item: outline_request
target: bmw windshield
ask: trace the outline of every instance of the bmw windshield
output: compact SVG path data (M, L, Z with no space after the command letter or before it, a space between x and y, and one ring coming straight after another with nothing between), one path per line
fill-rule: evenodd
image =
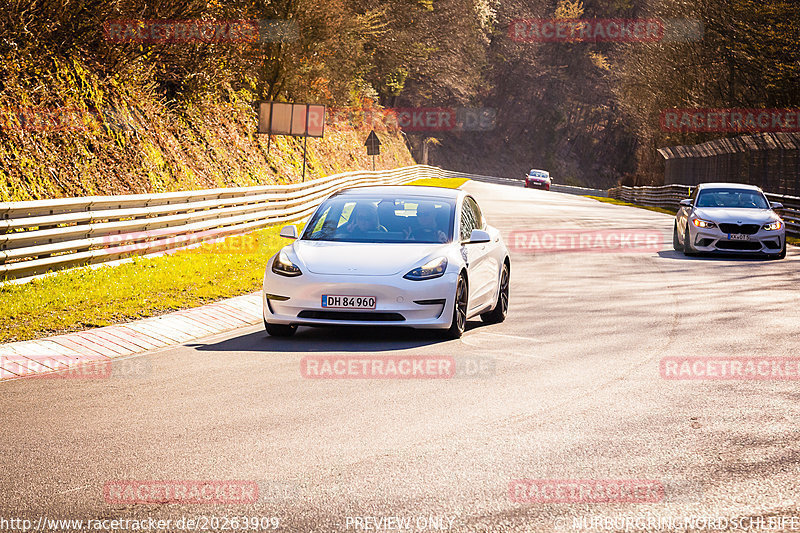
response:
M763 194L760 191L747 189L723 188L717 189L705 189L700 192L696 203L696 207L701 208L738 208L769 209L770 206Z
M331 198L323 203L306 226L302 239L314 241L384 243L443 243L452 241L454 222L455 200L430 197L411 196L404 198L388 198L365 196L344 195Z

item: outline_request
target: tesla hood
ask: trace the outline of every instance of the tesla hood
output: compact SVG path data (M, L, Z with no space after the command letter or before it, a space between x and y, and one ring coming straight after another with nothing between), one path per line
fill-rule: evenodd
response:
M360 243L350 243L300 240L295 242L294 250L302 263L300 266L312 273L327 275L371 275L380 276L404 274L416 266L429 255L441 248L444 256L443 244L422 244L402 243L392 244Z

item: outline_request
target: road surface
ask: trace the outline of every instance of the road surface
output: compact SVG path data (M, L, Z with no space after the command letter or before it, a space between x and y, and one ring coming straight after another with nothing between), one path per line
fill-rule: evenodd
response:
M800 530L800 389L796 380L664 380L659 369L663 358L683 356L795 357L800 346L799 261L794 247L786 260L687 258L671 250L672 218L645 210L605 204L577 196L470 181L465 187L477 197L490 223L500 228L513 248L512 233L537 230L658 231L661 238L655 250L512 251L511 301L508 321L490 327L473 320L461 341L443 341L431 334L393 330L303 329L293 339L268 338L261 327L245 328L185 345L149 353L125 362L139 369L137 376L86 380L35 379L1 383L0 518L57 519L178 519L182 517L276 517L279 531L625 531L623 516L635 518L628 531L658 531L641 520L662 520L661 531L668 531L685 517L726 520L747 526L791 516ZM454 357L462 371L454 379L303 379L300 360L308 355L431 356ZM109 484L146 481L199 482L206 480L236 480L258 484L254 503L129 503L108 498ZM551 492L517 493L516 480L589 480L594 488L559 504ZM610 497L613 501L597 502L597 489L622 483L655 483L656 498Z

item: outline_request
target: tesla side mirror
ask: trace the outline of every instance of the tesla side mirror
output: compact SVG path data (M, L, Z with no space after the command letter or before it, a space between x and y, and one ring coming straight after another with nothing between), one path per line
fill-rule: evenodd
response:
M771 202L770 207L772 210L776 210L783 209L784 207L782 203L778 202Z
M491 238L488 232L481 230L477 229L473 229L471 233L469 242L470 244L483 243L490 242Z
M682 206L688 207L692 207L692 200L690 199L682 199L684 200L680 200L679 204Z
M298 235L297 231L297 227L294 225L287 225L282 228L280 232L280 236L284 238L293 239L297 239Z

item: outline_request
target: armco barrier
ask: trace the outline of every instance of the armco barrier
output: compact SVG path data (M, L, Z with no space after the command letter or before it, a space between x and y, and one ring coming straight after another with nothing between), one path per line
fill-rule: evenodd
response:
M146 255L182 249L209 240L246 233L268 225L302 219L310 215L324 198L341 189L353 186L384 184L400 184L423 177L442 177L442 170L436 167L416 165L387 171L363 171L343 173L298 184L215 189L152 194L88 197L0 203L0 279L18 279L73 266L108 262L135 255Z
M691 187L687 185L671 184L669 185L652 187L648 186L635 187L623 186L609 189L608 197L640 205L660 207L677 211L681 200L690 197ZM765 193L769 201L782 203L784 207L779 213L786 224L787 234L794 237L800 237L800 198L793 196Z
M520 178L496 177L465 173L447 170L443 170L443 177L448 178L465 178L473 180L504 185L519 186L524 186L525 181L524 177ZM603 197L607 196L607 191L600 189L586 188L553 183L550 190L554 192L558 192L586 196L599 196Z

